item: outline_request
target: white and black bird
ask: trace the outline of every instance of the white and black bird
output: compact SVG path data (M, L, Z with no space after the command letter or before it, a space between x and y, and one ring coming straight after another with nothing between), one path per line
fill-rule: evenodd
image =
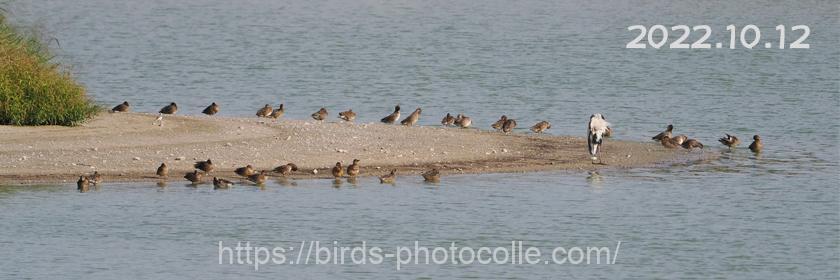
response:
M591 115L588 126L588 147L591 158L593 162L597 160L597 154L602 144L604 136L607 130L610 125L602 115L598 113Z

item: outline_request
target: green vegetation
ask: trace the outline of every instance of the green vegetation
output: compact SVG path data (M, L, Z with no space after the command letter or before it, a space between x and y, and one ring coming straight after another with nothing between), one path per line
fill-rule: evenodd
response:
M95 115L102 110L86 97L85 88L76 82L71 75L57 64L51 61L53 57L47 48L37 36L27 35L8 23L0 8L0 124L27 125L75 125Z

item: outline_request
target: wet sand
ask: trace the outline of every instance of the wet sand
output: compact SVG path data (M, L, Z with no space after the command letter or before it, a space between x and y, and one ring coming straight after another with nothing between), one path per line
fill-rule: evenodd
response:
M39 127L0 126L0 184L28 184L73 182L81 175L99 171L106 181L158 181L155 171L163 161L170 166L169 181L184 181L183 174L192 171L194 161L212 159L217 169L210 175L236 179L233 169L250 164L258 170L270 170L277 166L291 162L301 167L290 178L331 178L329 170L338 162L348 165L355 159L361 159L362 176L379 176L398 168L398 176L420 173L431 168L438 168L444 174L518 172L557 170L591 170L605 168L628 168L660 165L697 159L700 152L690 152L680 149L668 150L655 143L642 143L607 139L600 157L605 165L593 165L586 150L586 138L579 137L540 135L521 132L510 134L485 130L419 126L410 127L372 123L325 122L287 119L232 118L208 116L165 116L162 127L154 123L157 115L138 113L102 113L89 122L76 127L45 126Z

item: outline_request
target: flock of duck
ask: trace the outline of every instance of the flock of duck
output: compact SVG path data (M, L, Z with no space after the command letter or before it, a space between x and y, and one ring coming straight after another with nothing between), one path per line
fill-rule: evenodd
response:
M587 139L588 149L594 165L598 159L597 157L604 138L612 136L612 129L610 124L603 115L597 113L590 116ZM704 145L695 139L690 139L685 135L673 135L673 125L668 125L666 130L652 137L666 148L703 149ZM195 170L186 174L182 177L193 184L200 184L215 168L212 159L204 161L197 161L193 166ZM270 173L267 169L258 171L252 166L247 165L234 169L235 174L252 183L258 185L264 184ZM331 169L332 176L337 180L346 176L350 179L354 179L361 174L360 159L354 159L352 163L345 168L340 161ZM465 128L470 127L472 123L471 118L463 114L453 116L448 112L440 122L445 127L451 126ZM97 171L88 176L82 175L77 182L78 191L85 192L92 186L96 186L102 182L102 176ZM517 125L516 120L503 115L490 126L494 129L509 134ZM277 119L284 115L284 105L280 104L276 109L267 104L257 111L256 116L260 117ZM275 168L270 171L284 177L288 176L299 169L293 162ZM403 125L412 126L420 119L421 108L417 108L399 123ZM174 115L178 110L177 104L173 102L161 109L157 120L162 125L163 115ZM392 113L381 119L382 123L393 124L401 117L401 107L397 105ZM440 179L440 171L434 168L421 174L425 181L437 183ZM731 149L740 144L740 140L733 135L727 134L718 141ZM225 178L213 177L213 184L215 189L224 189L233 186L234 182ZM541 121L529 128L535 133L542 133L552 127L548 121ZM378 177L381 183L393 184L396 179L396 169L392 169L389 173ZM757 154L762 150L763 146L759 135L753 135L754 142L748 148ZM345 121L351 122L355 120L357 114L351 110L339 112L339 118ZM310 115L314 120L324 121L328 116L328 112L324 107ZM164 162L156 169L156 175L161 178L167 178L169 174L169 167ZM202 113L208 115L214 115L220 111L220 106L214 102L204 109ZM111 112L128 112L130 108L129 102L124 102L110 109Z

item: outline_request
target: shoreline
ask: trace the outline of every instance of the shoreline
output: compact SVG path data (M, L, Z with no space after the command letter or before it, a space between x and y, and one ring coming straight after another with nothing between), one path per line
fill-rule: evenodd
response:
M169 182L186 181L182 175L193 170L194 161L212 159L216 167L205 181L209 182L215 176L231 179L242 178L232 173L235 168L251 164L258 170L270 170L277 166L291 162L297 164L301 169L288 177L292 179L332 178L330 170L338 160L346 167L355 157L361 160L362 177L383 175L396 168L398 176L417 175L430 168L438 168L444 176L454 174L511 173L559 170L587 170L644 167L697 160L710 155L704 153L667 149L653 142L646 143L608 139L599 158L607 165L593 165L586 150L586 140L581 137L515 133L509 134L494 131L426 126L409 127L376 123L326 122L282 119L240 118L205 116L165 116L163 127L153 124L157 115L142 113L102 113L85 123L75 127L47 126L34 127L0 126L0 167L0 185L60 184L75 182L80 175L99 171L106 182L149 182L162 181L154 172L163 161L170 166ZM271 177L281 177L273 172Z

